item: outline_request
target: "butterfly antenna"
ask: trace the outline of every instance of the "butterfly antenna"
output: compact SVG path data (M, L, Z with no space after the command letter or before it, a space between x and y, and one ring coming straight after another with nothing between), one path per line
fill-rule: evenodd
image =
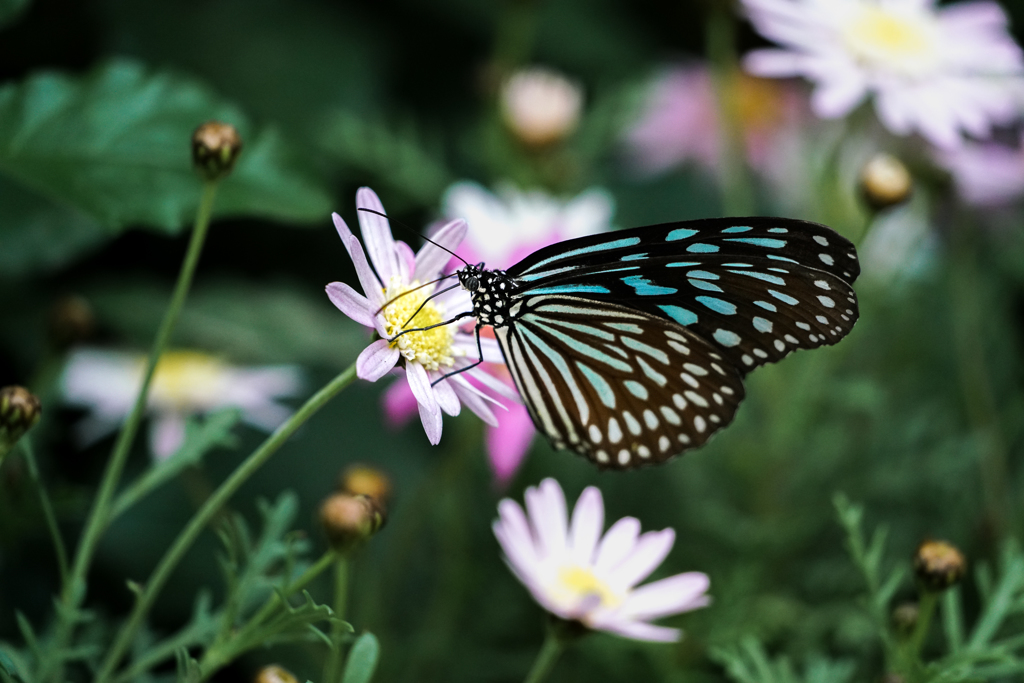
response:
M426 304L439 295L452 290L460 286L460 284L456 284L436 292L422 302L420 306L416 310L403 325L403 328L410 324L415 317L416 317Z
M448 253L462 262L467 266L472 265L454 252L406 225L400 222L396 221L397 225L420 237L427 242L430 243ZM368 208L360 207L356 210L374 214L390 220L387 214Z

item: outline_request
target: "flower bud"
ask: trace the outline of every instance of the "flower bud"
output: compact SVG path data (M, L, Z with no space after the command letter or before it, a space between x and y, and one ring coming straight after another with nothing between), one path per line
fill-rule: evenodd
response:
M377 506L372 498L362 494L336 493L327 498L321 505L319 513L321 523L332 546L337 550L344 552L354 549L380 529L386 521L384 511Z
M872 157L862 169L860 177L861 192L865 200L874 210L879 211L889 207L903 203L909 198L913 185L912 178L906 166L897 157L884 153L879 153Z
M210 121L198 127L193 134L192 141L193 163L198 172L208 181L218 180L227 176L231 171L242 148L242 141L236 129L232 125L214 121Z
M904 677L897 673L889 672L884 675L882 679L881 678L882 683L905 683Z
M391 483L388 477L382 471L367 465L355 464L344 469L339 482L339 490L345 493L366 495L371 498L379 508L386 509L391 497Z
M60 349L66 349L90 338L95 331L96 320L92 307L84 297L76 295L68 295L56 301L50 309L48 323L49 335L53 344Z
M900 636L905 638L913 632L918 622L920 610L918 604L914 602L903 602L894 609L891 615L891 621L895 632Z
M918 548L914 557L914 568L917 578L925 589L936 592L943 591L957 583L963 578L966 570L966 560L960 551L953 545L945 541L926 540Z
M0 389L0 445L7 444L8 448L18 441L39 419L41 415L41 404L38 398L26 389L19 386L8 386Z
M292 673L280 666L276 665L270 665L264 667L259 670L254 678L254 683L298 683L297 679Z
M561 140L574 130L579 120L583 97L580 86L551 70L540 68L533 68L520 71L512 75L504 85L501 92L501 106L505 122L511 131L525 144L537 147L544 146Z

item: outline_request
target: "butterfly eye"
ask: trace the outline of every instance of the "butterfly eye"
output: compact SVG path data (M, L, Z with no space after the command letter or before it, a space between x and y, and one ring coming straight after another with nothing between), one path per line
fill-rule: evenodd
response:
M477 291L479 288L479 279L471 276L466 279L464 286L468 291L473 292Z

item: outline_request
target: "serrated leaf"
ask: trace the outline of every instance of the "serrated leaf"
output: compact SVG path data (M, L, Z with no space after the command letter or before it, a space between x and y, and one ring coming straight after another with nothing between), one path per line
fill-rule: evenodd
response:
M379 640L371 632L364 632L357 639L348 653L346 666L342 679L342 683L369 683L376 669L380 652Z
M216 212L221 215L257 215L289 221L311 221L326 215L330 208L330 197L294 160L278 135L269 130L256 133L240 111L198 82L173 73L148 70L137 62L117 59L80 78L57 72L41 72L20 83L0 88L0 171L55 201L75 207L113 232L135 224L176 232L192 221L199 198L200 181L191 168L190 137L196 126L213 118L231 123L239 129L245 145L234 174L224 181Z

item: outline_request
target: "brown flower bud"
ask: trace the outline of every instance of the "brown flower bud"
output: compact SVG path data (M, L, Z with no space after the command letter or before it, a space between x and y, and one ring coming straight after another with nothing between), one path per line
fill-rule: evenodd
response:
M206 180L218 180L227 176L231 171L242 148L242 141L236 129L229 124L212 121L199 126L193 134L192 141L193 162L195 167Z
M894 629L897 634L902 637L909 636L914 630L918 622L920 610L917 602L903 602L894 609L891 615L891 621Z
M41 404L38 398L22 386L8 386L0 389L0 443L5 442L9 445L16 443L39 419L41 415Z
M68 295L56 301L50 309L48 325L50 337L54 345L61 349L65 349L88 339L93 335L96 325L96 320L92 307L84 297L76 295Z
M379 508L386 509L391 497L392 489L390 480L384 472L368 465L354 464L344 469L339 482L339 490L346 493L366 495L372 499Z
M905 202L910 196L913 185L912 178L906 166L895 156L885 153L879 153L872 157L862 169L860 177L861 192L865 200L874 210L878 211Z
M890 672L885 674L881 680L881 683L905 683L904 677L896 673Z
M254 683L298 683L297 679L292 673L280 666L276 665L270 665L264 667L259 670L254 678Z
M918 580L925 589L937 592L947 589L960 581L964 576L966 569L966 561L962 553L954 546L946 541L926 540L918 548L914 557L914 569Z
M372 498L364 494L334 493L322 503L319 513L321 523L332 546L337 550L344 552L354 549L380 529L386 521L386 517L382 509L378 507Z

